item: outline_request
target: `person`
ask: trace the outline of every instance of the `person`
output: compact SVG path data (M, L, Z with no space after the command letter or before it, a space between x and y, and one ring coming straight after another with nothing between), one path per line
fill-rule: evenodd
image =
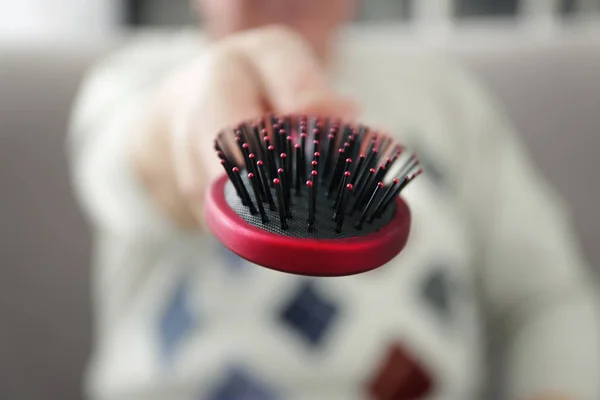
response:
M469 75L451 61L431 51L388 46L338 34L341 26L352 18L357 4L352 0L197 0L195 4L205 18L206 36L193 30L167 35L143 36L94 67L84 84L74 110L69 139L69 153L77 195L94 229L96 244L93 266L95 317L95 344L84 384L89 398L101 400L148 399L320 399L488 399L499 394L515 400L590 400L599 398L599 327L595 281L579 251L563 203L535 170L500 106ZM425 173L403 194L415 219L408 245L399 256L380 269L353 277L322 279L302 277L271 271L239 259L218 243L203 226L203 196L211 181L222 173L211 144L216 132L241 121L256 118L267 112L329 115L389 130L399 141L417 150Z

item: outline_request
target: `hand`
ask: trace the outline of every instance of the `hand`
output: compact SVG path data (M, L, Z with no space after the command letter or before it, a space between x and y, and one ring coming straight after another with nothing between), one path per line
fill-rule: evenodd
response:
M170 76L140 117L132 150L133 165L149 193L152 202L178 225L185 228L202 227L204 193L211 181L223 173L213 149L214 136L221 130L248 119L255 119L271 111L278 113L311 113L331 115L343 118L352 118L355 108L352 102L337 97L329 86L319 60L302 38L290 30L279 27L268 27L235 35L215 44L198 59Z

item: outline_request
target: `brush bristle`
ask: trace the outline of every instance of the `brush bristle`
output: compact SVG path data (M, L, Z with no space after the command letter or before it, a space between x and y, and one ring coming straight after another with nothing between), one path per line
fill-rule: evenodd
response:
M385 134L375 132L362 125L342 124L339 119L298 116L269 116L258 121L243 123L232 129L221 132L215 141L214 147L241 203L253 215L260 213L259 224L267 225L277 223L272 216L277 215L282 232L290 229L289 221L297 218L305 221L306 232L310 234L319 229L315 215L323 212L315 207L327 208L322 205L329 202L330 217L334 225L322 228L330 229L334 227L335 234L342 234L346 217L353 220L352 229L361 231L382 216L388 208L394 207L394 199L422 172L416 155L406 151L404 147ZM268 205L268 211L263 204Z

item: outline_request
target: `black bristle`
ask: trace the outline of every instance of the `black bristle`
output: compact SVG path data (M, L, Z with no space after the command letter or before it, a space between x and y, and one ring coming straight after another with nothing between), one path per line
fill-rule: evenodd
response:
M415 168L419 165L419 161L417 157L413 154L402 166L400 169L400 176L404 176L409 174L411 170Z
M268 169L270 173L270 177L273 179L277 178L277 166L276 161L275 148L273 145L269 145L267 151L268 158L267 156L268 164Z
M273 180L274 187L277 193L278 203L278 208L280 220L281 228L282 230L286 230L289 228L287 222L286 217L285 206L284 195L280 179L277 178Z
M220 152L218 151L222 152L222 149L217 140L216 138L213 142L213 144L215 151Z
M346 160L344 169L342 175L341 182L338 189L336 199L333 205L334 208L337 208L341 194L345 187L347 183L351 183L348 180L350 176L350 166L352 162L351 158L347 158Z
M357 193L361 192L364 185L366 184L369 177L369 171L372 169L376 162L378 157L378 151L374 148L368 155L364 163L364 166L360 174L356 179L356 189L354 192L355 195L359 195Z
M374 189L378 182L380 182L384 181L384 179L388 171L386 168L386 166L382 164L378 169L373 181L369 187L367 189L368 192Z
M278 134L280 127L279 129L279 124L276 122L277 123L273 124L272 129L270 136L271 140L271 144L274 146L276 151L280 148L279 139L279 134Z
M333 206L335 210L335 211L332 218L337 221L340 212L341 200L343 196L344 189L345 189L347 184L350 177L350 172L346 171L343 178L342 179L340 187L339 193Z
M397 152L397 149L394 147L397 147L397 145L393 138L390 136L388 136L389 141L388 142L385 150L388 154L390 157Z
M267 201L269 205L271 212L276 210L274 201L269 185L269 181L264 168L263 162L259 160L257 163L257 167L265 195Z
M363 173L362 169L365 163L366 158L364 154L361 154L357 163L352 173L352 182L351 182L355 187L357 184L357 179L359 175Z
M315 123L313 129L313 140L315 140L320 141L321 139L323 126L322 122L317 119L315 119Z
M315 162L319 163L320 156L320 152L315 152L313 155L313 161L317 161Z
M307 221L308 225L308 232L313 233L315 229L315 211L316 195L314 189L314 185L312 181L306 181L306 185L308 188L309 208Z
M348 138L349 147L347 153L349 158L351 158L355 159L356 157L355 153L356 151L356 139L354 135L353 135Z
M232 170L232 171L234 178L237 182L238 186L239 187L243 197L245 198L251 214L254 215L258 212L257 211L244 184L240 174L239 168L235 167Z
M283 126L284 131L285 129L285 133L286 137L291 136L292 134L292 117L289 115L288 115L284 117Z
M253 173L255 172L253 166L253 164L250 158L250 147L248 143L244 143L242 146L242 149L245 161L246 170Z
M303 131L300 135L301 152L302 156L302 166L303 164L302 177L303 181L305 181L307 177L306 162L306 148L307 134Z
M290 199L288 194L289 186L287 180L285 171L282 167L277 170L280 182L283 195L284 203L283 201L284 207L284 213L287 218L291 218L291 214Z
M376 148L371 151L370 155L370 159L367 159L367 166L370 170L370 168L375 168L378 163L379 163L379 159L381 155L380 150Z
M239 186L239 182L233 174L231 165L225 160L221 160L221 164L224 168L229 179L232 183L236 191L244 206L247 206L247 202Z
M272 174L271 159L269 150L270 144L270 139L267 135L263 137L264 147L264 158L262 159L265 163L266 165L266 169L267 173L270 178L270 183L274 178L275 180L275 176Z
M283 170L283 174L284 178L282 182L287 206L288 205L287 209L289 209L291 200L292 177L292 173L288 168L288 162L289 158L285 152L280 155L280 165L281 165L280 169ZM278 169L278 176L281 180L280 172Z
M313 170L312 172L311 170L311 179L313 183L313 189L316 197L318 195L319 185L319 175L317 170Z
M298 136L302 130L302 127L305 126L306 122L306 116L300 116L302 117L298 118L297 130Z
M248 124L244 124L241 126L241 130L245 138L246 144L247 142L250 146L250 151L254 153L258 153L258 144L260 143L255 142L255 138L253 132L252 126Z
M375 216L376 218L380 216L384 213L387 208L393 201L408 185L412 181L423 172L420 170L413 175L409 176L408 175L401 179L395 190L390 194L389 198L386 198L385 202L382 207L382 208L379 212L379 214Z
M346 213L346 207L350 194L353 189L352 184L347 184L342 196L340 203L338 215L337 222L335 230L338 234L342 232L342 229Z
M289 175L288 177L289 181L289 185L290 189L292 187L293 171L293 157L294 159L293 144L292 138L293 137L289 136L286 139L286 152L287 158L285 168Z
M374 200L376 197L379 191L384 187L382 182L378 182L376 187L371 196L359 219L359 220L356 225L355 224L356 229L361 230L365 221L366 221L368 212L369 212L373 205Z
M394 190L390 193L388 197L386 197L384 202L381 208L377 214L373 217L377 218L381 215L394 200L408 183L410 179L407 175L405 177L401 179L399 183Z
M345 141L343 148L344 151L343 156L345 160L351 159L350 154L351 153L350 148L350 143L346 142ZM334 187L338 185L338 184L342 178L345 170L345 168L342 169L342 170L334 174L334 176L332 177L335 181L335 183Z
M395 178L392 183L388 188L378 203L373 211L372 215L369 218L368 223L372 223L374 219L378 217L382 211L384 206L389 198L392 197L392 193L394 192L394 188L399 184L400 180L401 179Z
M370 154L376 149L377 145L377 135L375 134L373 134L367 148L366 153L366 154Z
M224 133L222 131L217 137L215 141L217 143L215 143L224 154L227 159L232 165L237 166L238 166L235 158L232 151L224 137Z
M303 173L302 168L304 167L302 164L302 159L301 148L300 144L296 144L295 147L296 155L295 159L296 163L295 168L295 184L296 196L301 196L301 189L303 181L302 176L303 178Z
M237 125L236 130L237 132L242 139L243 143L248 143L248 138L246 128L245 130L246 126L244 123Z
M386 171L389 171L389 169L392 163L392 159L391 158L387 158L386 162L384 166Z
M376 174L376 170L371 167L363 180L364 182L361 186L356 195L356 199L354 205L350 210L351 214L355 211L359 209L362 201L367 190L374 178Z
M263 142L261 139L261 137L258 124L254 124L252 129L254 137L254 141L256 150L255 150L258 157L261 160L265 158L265 150L263 146Z
M344 155L344 149L339 149L338 152L337 161L329 185L326 195L328 199L334 194L333 191L338 181L335 178L343 173L343 167L345 158Z
M242 145L243 147L244 142L240 134L236 132L236 134L235 141L238 147L242 154L243 156L244 151Z
M349 125L345 125L342 132L342 142L348 142L348 141L350 137L353 133L353 130L351 126Z
M252 173L248 173L248 178L253 188L256 202L261 216L262 223L264 224L270 222L265 211L264 207L262 203L260 188L261 186L257 179L259 177Z
M344 157L346 158L350 158L350 148L351 146L349 142L345 142L343 146L344 153Z
M249 172L254 174L256 175L256 179L260 181L260 177L257 171L256 166L256 158L253 152L249 156L250 161L252 166L252 168ZM262 189L262 183L259 187L259 193L262 201L264 201L265 197L265 195Z
M319 142L320 144L319 140L313 140L313 152L312 152L313 154L319 151Z
M382 155L386 154L390 145L392 144L392 141L390 137L386 135L382 135L380 138L379 145L379 150Z
M273 143L272 144L276 146L277 146L277 135L278 131L280 128L278 122L278 118L274 116L272 116L271 121L271 135Z
M362 199L360 199L358 204L359 208L363 206L367 201L369 194L373 191L379 182L383 180L387 171L386 170L384 165L381 165L373 177L371 181L367 183Z
M283 129L283 128L279 130L278 137L278 145L279 143L278 152L281 153L285 153L286 151L286 139L287 135L285 129ZM285 167L283 166L279 165L281 166L279 167Z
M392 159L392 163L390 165L389 170L391 170L395 164L402 154L404 149L400 146L397 146L395 150L395 153Z
M327 149L324 158L325 160L323 164L323 176L328 177L332 162L335 155L335 136L332 132L328 136Z
M360 144L361 143L362 144L367 136L369 132L368 127L367 127L363 125L359 125L358 129L357 138Z

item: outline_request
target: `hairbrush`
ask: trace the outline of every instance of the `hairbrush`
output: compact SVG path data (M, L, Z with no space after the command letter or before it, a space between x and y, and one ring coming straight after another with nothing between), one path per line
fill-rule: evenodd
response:
M226 174L214 182L207 193L205 212L207 225L217 239L233 252L251 262L274 270L307 276L343 276L361 273L380 267L400 253L408 240L411 218L408 206L399 195L421 172L418 158L385 134L371 130L367 126L345 123L338 119L292 115L280 116L268 115L255 122L244 122L231 129L220 131L213 145Z

